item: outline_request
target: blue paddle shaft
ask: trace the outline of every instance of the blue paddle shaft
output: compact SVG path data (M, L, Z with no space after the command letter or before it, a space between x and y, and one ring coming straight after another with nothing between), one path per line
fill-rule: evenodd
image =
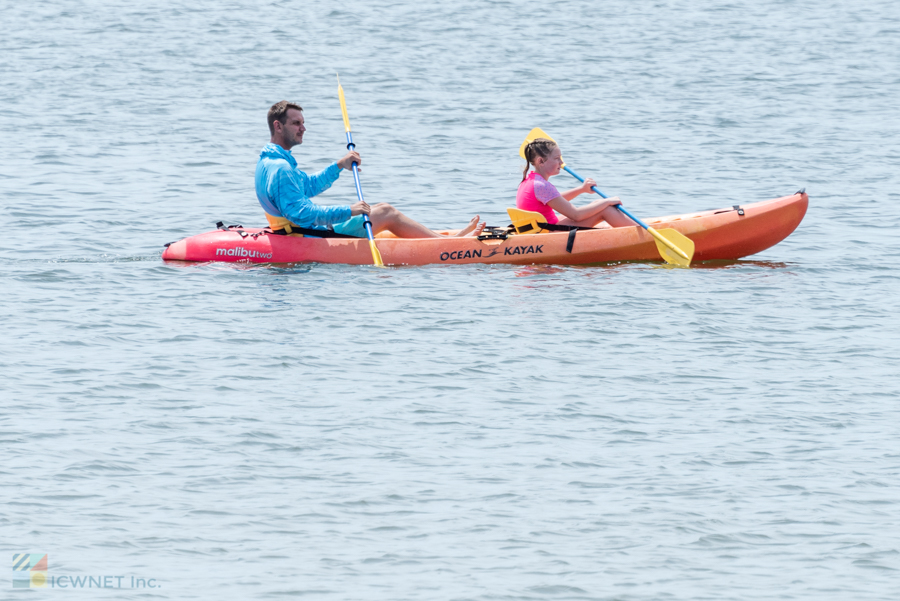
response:
M615 205L616 208L638 224L646 230L650 228L639 219L629 213L625 208L620 205ZM571 175L583 183L586 180L566 165L562 168ZM608 198L604 193L595 186L594 185L591 189L605 199Z
M362 193L358 169L358 163L354 161L352 164L352 172L353 172L356 189L359 201L364 203L363 191ZM372 225L368 215L363 213L364 222L367 236L370 241L374 241ZM355 149L355 145L352 140L351 132L347 131L346 134L348 142L347 147L348 151L353 151Z

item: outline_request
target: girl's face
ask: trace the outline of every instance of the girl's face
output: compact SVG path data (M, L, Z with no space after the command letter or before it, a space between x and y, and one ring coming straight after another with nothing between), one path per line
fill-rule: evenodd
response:
M559 147L555 147L547 158L538 157L536 160L536 166L543 176L551 176L559 174L564 162L561 155L561 151Z

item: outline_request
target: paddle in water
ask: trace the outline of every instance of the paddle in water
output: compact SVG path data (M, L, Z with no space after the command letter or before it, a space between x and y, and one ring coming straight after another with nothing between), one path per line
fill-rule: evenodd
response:
M353 143L350 124L343 90L338 77L338 90L347 140L347 149L352 152L355 148L355 144ZM376 246L371 222L368 215L363 212L364 223L373 259L374 266L384 266L383 260ZM357 194L360 202L365 202L361 188L358 170L358 164L355 160L352 164L352 170L354 177Z
M662 258L668 263L686 267L690 265L694 252L694 242L676 230L669 228L657 230L649 226L631 214L622 205L615 205L617 209L650 233L654 238L658 250ZM520 147L520 155L524 160L526 145L538 138L544 138L556 142L540 128L533 128ZM563 169L583 183L585 179L563 163ZM594 185L592 190L604 199L608 197Z

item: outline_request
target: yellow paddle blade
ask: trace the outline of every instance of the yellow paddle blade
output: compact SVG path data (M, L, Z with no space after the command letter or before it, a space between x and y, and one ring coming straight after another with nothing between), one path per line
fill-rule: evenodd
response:
M383 260L380 253L377 248L375 244L374 240L370 240L369 242L374 264L376 266L384 266Z
M351 132L351 131L344 93L338 77L338 86L339 98L341 106L343 119L345 128L345 132Z
M658 230L648 226L647 231L654 236L657 248L662 258L668 263L685 267L689 267L695 250L694 242L676 230L669 228Z
M506 208L517 234L537 234L543 231L539 223L546 223L546 218L538 212L527 211L516 208Z
M525 159L525 147L532 141L537 138L544 138L549 139L555 142L552 138L541 129L539 128L534 128L528 134L523 142L520 147L519 153L521 158Z
M556 141L540 128L534 128L528 134L520 147L519 153L521 158L525 159L525 148L529 143L538 138L543 138L551 140L555 143ZM564 168L565 164L563 161L562 165Z

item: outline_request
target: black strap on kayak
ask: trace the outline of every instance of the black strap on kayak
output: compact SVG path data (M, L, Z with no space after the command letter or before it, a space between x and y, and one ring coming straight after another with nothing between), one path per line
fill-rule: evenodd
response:
M538 221L537 224L542 230L546 230L552 232L568 232L566 248L566 252L571 254L574 244L576 233L580 230L587 230L595 228L544 223ZM527 223L515 229L517 233L524 234L534 229L531 223Z
M301 234L304 236L323 238L338 238L361 239L365 239L356 236L339 233L330 228L325 230L319 229L304 228L294 225L290 225L290 232L286 229L272 230L272 234L278 235Z
M570 230L568 235L566 249L566 253L572 253L572 251L575 239L575 236L579 228L575 228Z
M537 224L541 229L553 232L565 232L581 230L594 229L589 227L574 226L537 222ZM532 224L528 223L514 229L520 234L525 234L533 229ZM511 225L510 227L515 227Z

